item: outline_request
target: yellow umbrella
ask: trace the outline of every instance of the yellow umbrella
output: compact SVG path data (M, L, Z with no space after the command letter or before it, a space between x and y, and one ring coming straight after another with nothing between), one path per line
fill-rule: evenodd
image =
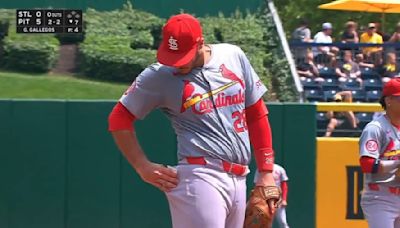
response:
M370 12L381 13L400 13L400 0L338 0L330 3L319 5L318 8L323 9L339 10L354 11Z
M400 13L400 0L337 0L330 3L319 5L318 8L323 9L335 10L354 11L371 12L378 13L382 13L382 27L384 24L384 13Z

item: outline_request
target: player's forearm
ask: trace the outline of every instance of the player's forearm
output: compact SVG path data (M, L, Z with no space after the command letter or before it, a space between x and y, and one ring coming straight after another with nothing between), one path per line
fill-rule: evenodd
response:
M114 107L110 114L108 118L109 127L108 128L111 133L113 137L115 142L120 150L125 156L130 164L137 170L139 169L141 165L148 161L139 144L134 131L133 124L136 118L120 101Z
M400 167L400 160L381 160L366 156L362 156L360 159L360 163L361 167L363 173L370 173L374 174L378 173L383 174L387 173L391 173Z
M283 200L287 201L287 197L288 189L287 181L284 181L282 182L281 183L282 196L282 200Z
M149 161L140 146L136 137L135 133L132 131L124 130L120 130L122 131L117 131L111 132L112 135L117 146L126 158L132 167L137 171L138 171L143 164Z
M274 158L274 152L272 148L272 137L271 130L268 119L268 111L263 101L261 99L250 107L246 108L246 120L248 127L250 141L253 146L254 150L255 159L259 172L270 172L273 170Z

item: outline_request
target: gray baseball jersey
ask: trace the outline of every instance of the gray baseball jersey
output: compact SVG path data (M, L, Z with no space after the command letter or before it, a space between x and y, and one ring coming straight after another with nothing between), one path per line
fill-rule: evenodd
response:
M277 164L274 164L273 170L273 174L275 182L277 186L281 186L281 183L289 180L289 179L284 168L281 166Z
M398 160L400 157L400 130L394 127L389 121L386 116L387 115L382 115L374 120L367 124L363 131L359 141L359 150L360 156L365 156L372 157L376 159L387 160ZM364 175L364 184L373 183L380 183L389 186L400 186L400 180L396 178L395 173L398 169L394 169L392 172L383 174L370 174L368 173Z
M216 44L211 46L211 60L202 67L195 68L186 75L175 75L176 69L159 64L154 64L145 69L136 79L126 93L121 97L120 101L136 118L143 119L152 109L160 108L169 118L177 136L178 148L178 160L192 156L209 156L240 164L248 164L250 160L250 146L245 114L245 108L257 102L267 90L250 64L243 51L238 46L227 44Z

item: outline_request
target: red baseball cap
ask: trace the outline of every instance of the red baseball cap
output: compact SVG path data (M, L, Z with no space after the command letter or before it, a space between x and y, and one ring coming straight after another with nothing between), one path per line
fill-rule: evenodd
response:
M196 18L191 15L187 14L180 14L171 17L164 26L162 33L163 38L157 53L157 58L160 63L168 66L179 67L188 64L195 56L197 51L197 47L198 43L202 37L202 29L200 23Z
M383 90L383 96L400 96L400 78L393 78L384 85Z

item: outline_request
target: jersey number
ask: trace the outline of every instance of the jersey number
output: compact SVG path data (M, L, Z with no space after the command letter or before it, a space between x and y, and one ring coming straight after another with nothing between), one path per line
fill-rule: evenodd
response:
M236 132L240 133L248 130L247 126L245 114L245 110L241 111L243 112L237 111L236 111L232 113L232 117L234 120L234 128Z

